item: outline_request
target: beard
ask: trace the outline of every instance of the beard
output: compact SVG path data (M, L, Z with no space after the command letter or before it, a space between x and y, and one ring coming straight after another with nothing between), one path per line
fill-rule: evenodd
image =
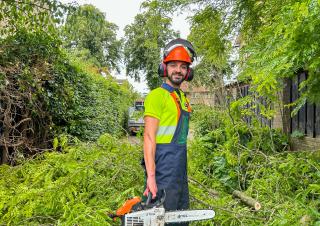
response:
M168 76L169 81L173 84L178 86L182 85L181 84L184 80L184 76L180 73L174 73L176 74L172 74Z

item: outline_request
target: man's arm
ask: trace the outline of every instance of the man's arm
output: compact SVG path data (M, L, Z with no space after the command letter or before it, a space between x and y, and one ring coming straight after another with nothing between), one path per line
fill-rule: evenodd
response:
M156 135L158 128L159 123L159 119L149 116L145 116L144 119L145 123L144 138L144 157L147 175L147 185L144 194L146 196L148 195L148 191L152 193L152 198L155 198L156 196L157 191L157 187L155 175L155 170L156 168L155 163L156 141Z

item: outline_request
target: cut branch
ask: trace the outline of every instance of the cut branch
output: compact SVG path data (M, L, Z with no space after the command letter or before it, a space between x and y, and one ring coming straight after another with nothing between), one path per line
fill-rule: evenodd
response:
M251 197L249 196L248 196L242 192L237 190L234 190L232 194L234 198L235 197L238 198L244 203L251 207L255 210L259 210L261 208L261 204L257 201Z
M235 217L240 218L248 218L255 219L259 220L266 221L266 218L255 217L247 215L242 215L228 209L221 207L212 205L205 202L199 199L194 196L190 195L190 197L192 200L197 202L211 209L219 209L221 210L235 215Z

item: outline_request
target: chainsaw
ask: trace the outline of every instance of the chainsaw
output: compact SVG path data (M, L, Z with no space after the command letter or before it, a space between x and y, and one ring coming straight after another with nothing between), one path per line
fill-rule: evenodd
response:
M151 203L151 199L152 195L149 192L147 200L145 203L141 201L140 197L135 197L128 200L117 210L115 214L109 214L109 216L115 220L117 217L121 218L122 226L163 226L167 223L181 223L195 221L211 219L215 216L215 212L212 210L186 210L166 211L163 206L165 198L165 191L163 191L162 197L155 202Z

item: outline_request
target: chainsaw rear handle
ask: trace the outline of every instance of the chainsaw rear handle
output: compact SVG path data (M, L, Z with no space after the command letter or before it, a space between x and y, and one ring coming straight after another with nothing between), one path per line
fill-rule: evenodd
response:
M144 205L149 206L150 205L152 198L152 194L149 190L146 202L146 204Z
M161 197L158 197L156 202L152 203L151 204L152 198L152 194L153 193L149 192L147 198L145 205L146 209L149 209L155 207L160 207L164 202L166 198L166 193L164 189L162 190L160 190L162 191L157 194L162 194Z

